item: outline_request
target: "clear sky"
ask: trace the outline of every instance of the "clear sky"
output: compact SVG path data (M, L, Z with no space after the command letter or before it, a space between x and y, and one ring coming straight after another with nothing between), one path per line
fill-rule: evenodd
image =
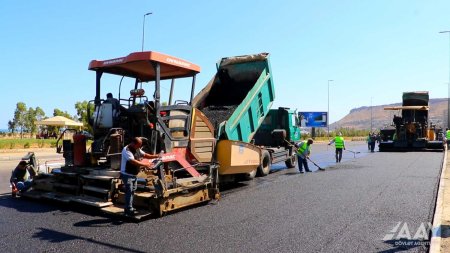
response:
M331 121L337 121L355 107L370 106L372 96L373 105L400 102L402 91L428 90L432 98L447 97L447 85L449 78L449 34L438 34L444 30L450 30L450 0L362 0L274 1L238 0L218 1L208 0L124 1L108 0L86 1L26 1L4 0L0 9L1 95L0 128L7 128L7 121L12 119L16 103L22 101L29 107L41 106L49 117L56 107L75 115L74 105L77 101L92 100L95 94L95 73L86 69L92 59L102 60L124 56L141 49L143 14L153 12L152 16L147 16L145 30L145 50L152 50L179 57L200 65L203 69L197 78L197 92L206 85L215 72L215 63L222 57L265 52L270 52L276 92L275 106L285 106L304 111L327 111L327 80L334 79L330 86L330 107ZM110 87L103 87L105 92L111 90L116 96L119 81L110 79ZM177 95L186 94L188 84L177 86Z

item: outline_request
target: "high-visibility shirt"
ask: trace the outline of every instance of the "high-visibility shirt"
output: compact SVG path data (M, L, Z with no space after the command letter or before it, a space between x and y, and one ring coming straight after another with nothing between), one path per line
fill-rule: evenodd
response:
M450 139L450 130L447 130L446 133L446 138L449 139Z
M299 147L297 151L297 154L303 157L306 157L310 152L310 145L307 145L307 142L302 142Z
M340 149L344 148L344 138L340 136L336 136L335 139L335 148L342 148Z

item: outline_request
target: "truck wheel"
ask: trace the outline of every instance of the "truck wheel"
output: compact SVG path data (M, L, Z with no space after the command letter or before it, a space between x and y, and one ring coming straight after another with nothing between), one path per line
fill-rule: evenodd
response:
M292 155L289 159L285 161L286 166L289 168L295 168L296 166L297 161L297 157L294 153L294 155Z
M270 155L268 151L264 150L262 153L261 163L259 167L257 169L257 175L260 176L266 176L268 175L270 171L271 161Z

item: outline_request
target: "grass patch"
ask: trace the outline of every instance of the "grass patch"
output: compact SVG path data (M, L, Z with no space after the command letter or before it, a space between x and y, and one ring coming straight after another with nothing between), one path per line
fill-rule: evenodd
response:
M23 138L25 139L0 139L0 149L20 149L47 148L56 148L56 139L27 139ZM90 147L92 143L92 140L88 140L87 143L87 147ZM60 141L60 145L62 145L62 141Z
M0 139L0 149L6 149L27 148L25 149L34 148L46 148L55 147L56 145L56 140L54 139L4 139Z

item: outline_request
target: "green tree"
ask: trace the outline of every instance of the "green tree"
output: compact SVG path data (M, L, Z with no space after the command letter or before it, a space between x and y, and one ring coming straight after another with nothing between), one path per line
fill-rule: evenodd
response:
M39 121L45 119L45 113L42 108L40 108L39 106L35 108L35 113L36 115L35 120Z
M88 111L88 107L89 105L90 109L91 114L94 110L94 106L91 102L91 104L88 103L88 101L78 101L80 102L76 102L75 107L77 114L78 121L82 122L84 126L84 129L92 133L92 129L90 125L89 124Z
M9 120L8 123L8 130L13 134L14 134L16 130L16 126L13 120Z
M32 107L30 107L27 112L26 117L26 129L30 134L30 136L32 136L37 132L38 128L35 123L37 121L42 120L45 116L45 112L40 107L36 107L34 110Z
M62 116L72 120L74 119L67 111L63 111L57 108L55 108L53 114L53 116Z
M15 127L20 129L19 130L21 138L23 138L23 133L26 128L26 121L27 115L26 117L27 111L26 104L22 102L18 102L16 105L16 108L14 114L13 122Z
M34 109L31 107L30 106L28 110L26 113L25 121L25 125L26 131L30 133L30 137L35 133L37 128L35 124L34 123L36 117L36 113Z

